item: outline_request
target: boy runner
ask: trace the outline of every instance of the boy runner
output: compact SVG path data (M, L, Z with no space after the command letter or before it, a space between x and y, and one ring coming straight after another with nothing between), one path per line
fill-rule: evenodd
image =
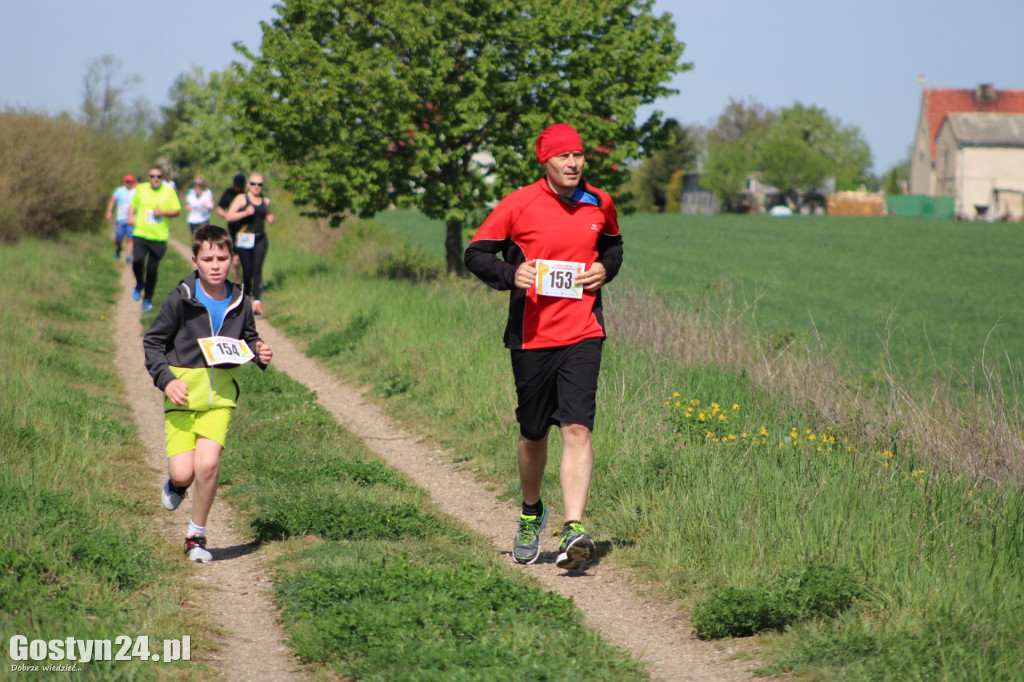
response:
M169 477L162 490L162 501L165 508L172 511L179 506L189 486L195 481L192 514L183 549L190 560L206 563L213 559L206 547L206 523L217 491L220 462L230 420L240 394L237 369L252 358L262 370L272 361L272 349L258 337L250 297L243 295L241 287L227 280L232 255L232 241L228 232L219 226L205 225L196 231L193 241L193 261L196 271L182 280L176 289L166 297L156 318L144 336L145 364L156 386L165 393L165 424ZM234 340L244 341L246 345L235 344Z
M544 178L505 197L479 228L465 252L465 266L489 286L499 290L511 290L508 321L503 339L510 352L518 400L516 415L520 425L517 454L523 504L513 548L514 560L529 565L539 558L542 532L549 512L541 499L541 483L547 459L547 438L550 425L560 426L563 442L560 478L565 518L556 566L574 571L596 556L596 545L582 524L593 471L592 431L596 409L596 393L603 341L605 335L600 288L615 277L622 263L622 241L611 195L585 183L582 174L585 160L581 138L573 128L563 123L548 127L536 140L536 158L545 168Z

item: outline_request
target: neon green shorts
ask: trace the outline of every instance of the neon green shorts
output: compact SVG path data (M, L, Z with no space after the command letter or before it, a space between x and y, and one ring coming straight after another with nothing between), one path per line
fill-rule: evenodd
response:
M179 410L167 412L165 424L167 457L195 449L197 440L200 436L212 440L224 447L233 409L231 408L214 408L203 411L195 411Z

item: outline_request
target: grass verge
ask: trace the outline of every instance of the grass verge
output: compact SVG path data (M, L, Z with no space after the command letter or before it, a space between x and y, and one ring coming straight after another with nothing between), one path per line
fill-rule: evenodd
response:
M193 618L192 597L185 589L188 571L175 547L169 547L153 534L155 491L145 484L150 476L115 367L111 364L111 320L118 295L120 267L111 257L108 243L86 235L69 235L56 244L28 238L0 247L0 361L4 368L0 382L0 512L0 629L4 634L3 676L13 674L11 665L73 664L85 679L198 679L208 672L200 662L155 664L143 661L13 660L8 643L15 634L31 640L110 640L148 636L152 652L162 654L161 640L191 636L194 652L210 644L209 626Z
M274 581L284 626L299 657L349 678L365 680L562 680L565 651L573 651L575 675L596 680L647 679L640 666L583 625L581 615L570 601L537 588L496 560L488 542L444 519L423 493L383 464L315 402L315 394L272 368L262 375L252 367L245 377L243 402L234 419L221 475L226 497L244 513L256 539L279 544Z

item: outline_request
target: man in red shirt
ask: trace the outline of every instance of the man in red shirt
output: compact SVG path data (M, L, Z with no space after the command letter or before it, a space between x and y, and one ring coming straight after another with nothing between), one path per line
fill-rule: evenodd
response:
M564 439L560 473L565 519L556 565L574 571L596 556L595 542L581 525L593 472L592 432L596 407L596 390L605 333L600 288L615 277L622 263L622 242L612 197L582 180L585 157L581 138L570 125L556 124L547 128L536 140L536 158L544 167L545 177L506 196L482 224L465 252L467 268L492 288L511 291L504 341L510 352L518 399L516 415L520 425L517 456L523 500L518 530L513 543L513 559L529 565L539 557L542 531L549 513L541 498L541 483L547 460L547 436L550 425L559 425Z

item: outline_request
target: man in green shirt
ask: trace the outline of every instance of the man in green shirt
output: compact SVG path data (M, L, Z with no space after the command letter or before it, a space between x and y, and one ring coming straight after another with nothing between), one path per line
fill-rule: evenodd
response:
M152 299L157 279L159 263L166 251L169 234L169 218L180 216L181 208L179 199L173 188L163 183L164 171L158 166L153 166L148 173L149 184L139 183L129 209L129 223L134 227L133 256L132 265L137 284L132 296L134 301L142 300L142 313L153 309Z

